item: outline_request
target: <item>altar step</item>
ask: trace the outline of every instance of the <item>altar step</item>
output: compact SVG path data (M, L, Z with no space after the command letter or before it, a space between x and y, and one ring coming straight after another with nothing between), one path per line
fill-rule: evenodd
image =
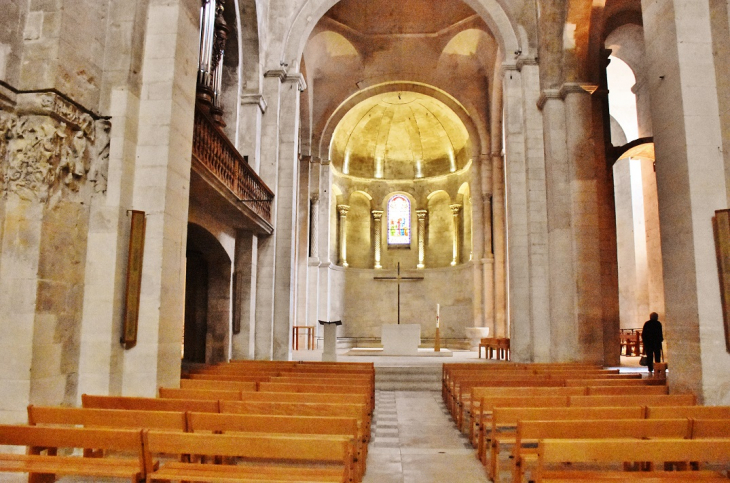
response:
M431 364L421 366L375 366L375 388L379 390L425 391L441 391L442 364Z

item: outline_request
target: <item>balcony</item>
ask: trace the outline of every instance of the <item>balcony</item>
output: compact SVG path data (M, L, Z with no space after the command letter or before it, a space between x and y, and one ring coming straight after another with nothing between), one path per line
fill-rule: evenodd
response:
M227 137L201 108L196 106L192 156L191 191L191 199L203 205L206 210L227 217L233 227L250 230L258 234L269 234L273 233L272 215L271 211L274 194L253 170Z

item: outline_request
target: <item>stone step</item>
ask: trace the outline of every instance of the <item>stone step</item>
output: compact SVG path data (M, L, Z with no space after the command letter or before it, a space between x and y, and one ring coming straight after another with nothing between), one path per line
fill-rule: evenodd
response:
M375 388L381 390L440 390L441 384L442 364L434 364L426 366L375 366Z

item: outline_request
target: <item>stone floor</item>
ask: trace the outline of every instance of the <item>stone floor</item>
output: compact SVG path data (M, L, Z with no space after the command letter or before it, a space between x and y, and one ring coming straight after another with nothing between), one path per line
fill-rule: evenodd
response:
M439 482L480 483L488 481L485 471L475 456L475 452L467 440L456 428L441 398L440 391L376 391L376 401L371 440L367 462L367 472L362 483L435 483Z

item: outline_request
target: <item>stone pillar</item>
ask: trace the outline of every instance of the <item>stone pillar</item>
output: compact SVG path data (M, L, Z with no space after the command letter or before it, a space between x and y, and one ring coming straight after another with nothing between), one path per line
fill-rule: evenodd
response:
M598 204L599 190L599 167L595 156L592 93L595 87L576 84L566 84L560 91L565 100L567 157L569 168L571 214L571 243L573 252L574 276L572 283L575 303L571 316L565 320L574 347L567 347L571 354L564 357L575 357L586 362L603 363L603 330L601 285L600 212Z
M291 354L291 327L295 320L295 311L294 294L296 290L297 269L296 262L296 216L298 212L299 158L298 154L300 93L307 87L302 74L297 73L284 76L282 81L279 126L279 154L278 167L279 173L276 194L277 212L275 229L276 245L276 267L274 300L274 333L273 356L275 360L288 360Z
M373 222L373 237L374 259L374 269L382 269L381 261L382 227L382 217L384 212L381 210L372 210Z
M450 207L452 213L454 230L453 237L453 256L451 266L454 266L458 264L460 260L460 222L459 215L461 208L461 204L451 204Z
M278 193L276 189L278 185L279 133L280 104L281 88L286 72L281 70L272 70L265 73L263 81L263 96L267 100L268 108L262 119L261 145L259 175L266 184L275 191L276 195L272 204L272 217L275 227L275 232L271 236L259 239L256 284L255 323L255 345L254 358L260 360L273 360L273 335L276 247L278 232L277 219L278 205Z
M340 264L344 267L348 267L347 258L347 214L349 210L349 205L338 205L337 207L339 215L339 254Z
M316 326L315 332L319 333L320 329L318 322L319 268L320 261L318 256L319 248L319 226L318 222L319 204L319 177L318 179L319 166L318 162L313 162L312 169L312 175L310 179L311 186L316 187L316 191L312 192L310 204L310 251L307 270L308 271L307 318L307 324Z
M482 265L484 320L484 326L490 328L490 335L495 335L495 309L494 305L495 297L494 289L495 289L494 271L495 263L493 250L492 223L492 196L484 193L483 198L484 228L484 236L485 238L483 258L481 259ZM492 166L489 166L490 171Z
M197 64L199 13L189 2L177 0L170 2L151 2L148 9L142 73L142 92L149 93L140 100L137 154L135 169L133 208L147 212L147 217L137 345L124 353L122 395L154 396L160 386L174 387L179 384L180 370L181 336L183 328L185 264L195 93L195 69L188 68Z
M710 7L715 6L726 11L727 3L702 0L642 0L648 71L652 108L653 129L657 161L656 170L664 277L666 313L664 324L668 360L673 372L669 382L671 392L690 392L699 396L700 402L709 405L727 404L730 398L727 369L730 365L730 356L726 349L712 225L710 221L716 210L728 208L727 167L723 160L720 97L727 97L727 77L717 75L715 65L726 60L714 54L713 40L727 47L728 37L713 39Z
M425 231L426 220L428 212L427 210L416 210L418 225L418 260L417 269L425 269L424 259L425 261L425 237L426 229Z
M332 209L331 184L331 168L329 160L321 160L319 184L320 196L319 209L316 222L319 226L318 247L319 269L318 310L318 316L320 320L330 321L330 301L331 283L332 255L334 251L333 243L335 238L331 231L333 227L330 218Z
M514 360L543 362L550 360L550 345L536 342L550 339L550 318L545 317L550 305L548 289L549 259L547 255L547 207L545 177L545 166L542 117L538 111L539 81L538 69L534 59L522 59L514 66L505 66L503 84L504 96L507 185L508 189L509 261L509 323L507 330L511 335L511 353ZM495 259L495 270L500 270L499 265ZM497 201L497 193L495 189L495 206Z
M308 262L310 246L310 214L309 212L311 207L309 190L310 186L310 156L302 156L300 160L299 175L299 180L298 205L296 263L297 267L297 285L295 294L296 304L296 314L295 321L296 325L307 325L308 287Z
M241 96L240 123L238 133L237 148L242 155L247 156L249 165L258 173L260 166L261 145L260 143L262 132L262 120L267 108L267 104L263 95L259 94L245 94Z
M234 311L233 309L234 322L240 328L240 332L232 334L231 358L236 359L251 359L254 355L255 327L256 275L258 239L251 232L238 231L235 246L233 297Z
M507 306L506 235L506 212L504 175L505 171L505 157L500 153L492 154L493 188L492 208L493 220L494 278L494 323L495 329L493 333L497 337L511 337L507 317Z

